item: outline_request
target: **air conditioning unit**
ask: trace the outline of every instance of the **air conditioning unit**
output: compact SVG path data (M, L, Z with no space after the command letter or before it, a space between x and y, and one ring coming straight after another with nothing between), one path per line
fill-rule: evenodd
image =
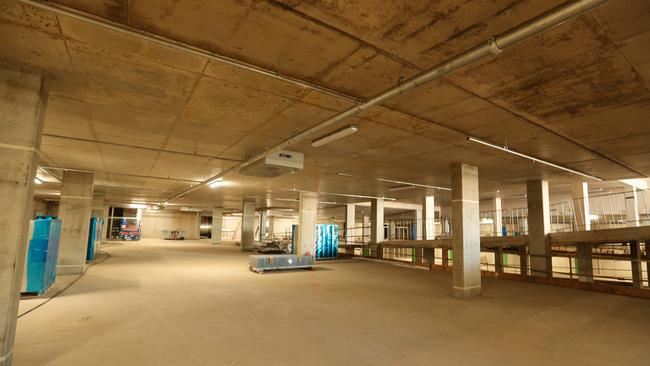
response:
M304 163L304 153L282 150L267 155L263 158L241 169L239 173L243 175L257 177L275 177L295 171L303 169Z

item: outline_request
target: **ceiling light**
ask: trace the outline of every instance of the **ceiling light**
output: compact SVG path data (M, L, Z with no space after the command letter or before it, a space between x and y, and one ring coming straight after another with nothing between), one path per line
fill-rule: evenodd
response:
M485 141L472 137L467 136L467 140L474 142L505 152L524 158L543 164L574 174L598 181L603 181L600 178L587 174L568 168L528 155L515 151L511 150L506 147L502 147Z
M208 183L211 189L212 188L216 188L223 185L224 183L222 178L218 178L214 180L213 181Z
M43 183L43 181L38 178L34 178L34 183L38 185L39 185Z
M409 185L407 186L398 186L389 188L389 191L395 191L410 190L415 188L415 186L413 185Z
M350 125L334 132L324 136L312 141L312 147L319 147L321 146L339 139L354 133L358 131L358 127L355 125Z
M375 178L356 175L346 173L338 172L337 175L341 176L357 178L373 179L379 181L399 184L411 186L421 187L434 189L451 191L451 189L449 188L422 184L410 182L401 181L382 178Z
M137 203L132 203L128 205L130 206L128 207L138 209L144 209L149 207L145 204Z

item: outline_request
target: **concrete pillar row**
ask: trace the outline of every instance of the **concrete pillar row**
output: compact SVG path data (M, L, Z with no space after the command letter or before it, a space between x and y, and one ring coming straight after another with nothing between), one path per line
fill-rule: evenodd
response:
M350 204L346 204L346 212L345 216L346 224L346 240L347 244L354 244L355 240L355 204L354 203Z
M58 259L57 274L81 274L85 272L86 266L87 243L92 207L94 172L64 171L63 175L59 211L59 217L62 221L62 226Z
M296 243L295 254L299 255L303 255L315 256L316 229L317 219L317 205L318 201L316 192L300 192L299 213L298 237Z
M527 181L528 228L529 250L531 276L551 277L551 251L549 246L546 241L547 235L550 231L550 216L549 193L548 182L543 180Z
M467 164L453 164L452 169L452 208L453 226L452 235L453 259L453 288L455 297L468 298L479 296L481 292L480 243L479 198L479 191L478 168Z
M211 244L221 244L222 240L223 215L223 207L213 207L212 213L211 236Z
M373 199L371 203L371 234L370 243L378 244L384 241L384 199Z
M255 202L246 200L243 203L241 227L241 251L252 251L254 248L254 233L256 216L255 213Z
M0 366L11 366L20 291L22 281L28 237L29 221L32 217L33 189L38 163L38 152L40 148L43 124L43 118L47 104L48 91L46 82L40 75L17 69L0 68L0 168L0 233L0 297Z

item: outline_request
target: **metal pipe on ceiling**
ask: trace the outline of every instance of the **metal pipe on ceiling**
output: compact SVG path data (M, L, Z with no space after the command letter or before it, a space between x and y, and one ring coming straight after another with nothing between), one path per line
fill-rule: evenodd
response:
M178 50L223 63L290 83L304 88L313 90L358 104L362 102L360 99L347 95L321 85L303 80L269 69L246 62L209 50L198 47L116 22L111 21L73 8L50 1L34 0L17 0L18 2L38 8L50 11L54 13L96 25L115 31L152 42L166 47Z
M272 147L268 148L246 160L212 177L201 184L188 189L171 197L167 201L182 197L214 180L245 167L273 152L280 150L304 140L315 133L366 110L394 97L399 96L448 74L462 67L487 57L497 55L507 48L515 44L554 27L570 19L585 13L610 0L571 0L523 23L484 42L425 71L393 87L366 101L348 109Z
M177 151L133 145L127 144L104 141L95 140L75 137L59 135L53 134L43 133L43 136L63 139L82 142L94 143L106 145L130 148L150 151L154 152L174 154L217 160L236 162L241 162L244 160L238 159L226 158L222 157L202 154L194 153L189 153Z

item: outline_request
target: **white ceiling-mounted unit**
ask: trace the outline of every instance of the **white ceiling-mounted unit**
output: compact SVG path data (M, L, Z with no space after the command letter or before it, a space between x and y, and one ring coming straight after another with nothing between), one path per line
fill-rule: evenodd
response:
M282 150L267 155L263 158L241 169L239 173L243 175L257 177L276 177L281 175L290 173L297 170L302 170L304 165L304 153Z

